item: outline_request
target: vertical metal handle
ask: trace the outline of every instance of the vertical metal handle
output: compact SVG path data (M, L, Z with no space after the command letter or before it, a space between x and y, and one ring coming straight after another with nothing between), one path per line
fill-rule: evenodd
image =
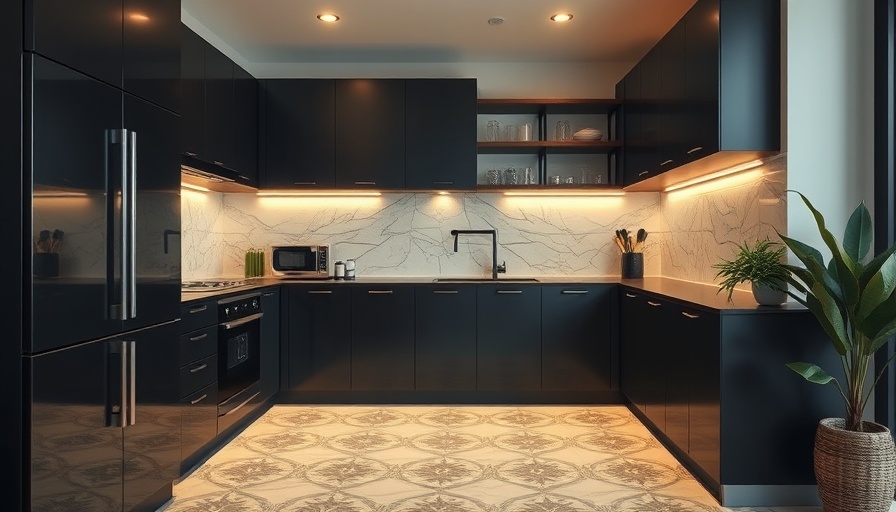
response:
M130 306L129 311L129 316L125 319L133 319L137 317L136 290L137 290L136 275L136 261L137 247L136 240L137 236L136 227L137 201L137 133L134 131L130 131L129 144L128 148L130 168L128 186L128 213L127 217L129 224L128 255L129 263L128 284L129 302Z
M116 320L128 320L129 304L128 282L130 274L128 252L128 241L130 234L130 225L127 218L128 214L128 179L130 174L127 129L119 130L121 147L120 162L120 182L121 186L120 197L121 203L119 211L119 258L121 286L119 292L119 308Z
M127 383L128 357L124 342L110 342L106 344L108 377L107 401L105 415L105 426L120 428L125 426L126 411L128 406Z
M127 415L128 421L126 426L134 425L136 422L136 341L124 342L127 347L128 357L128 402Z

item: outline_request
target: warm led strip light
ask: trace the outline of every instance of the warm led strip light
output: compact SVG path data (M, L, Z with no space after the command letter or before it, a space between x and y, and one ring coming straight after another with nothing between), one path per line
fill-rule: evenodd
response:
M584 197L613 197L624 196L626 192L620 191L595 191L555 190L533 190L531 191L507 191L502 194L509 197L526 197L549 196Z
M763 162L760 160L755 160L728 168L703 176L684 181L680 183L669 186L664 189L665 192L671 192L692 186L725 177L761 166Z
M349 191L311 191L289 190L283 190L281 191L260 191L255 194L260 197L378 197L382 195L380 192L367 192L361 191L357 192Z
M201 192L210 192L211 190L207 188L200 186L188 183L181 182L181 187Z

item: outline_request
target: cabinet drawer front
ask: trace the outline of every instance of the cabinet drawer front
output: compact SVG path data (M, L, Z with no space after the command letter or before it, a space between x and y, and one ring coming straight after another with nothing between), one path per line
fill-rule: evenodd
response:
M181 321L180 332L187 333L205 327L217 324L217 305L215 301L208 301L206 302L198 302L187 304L181 306Z
M193 362L207 357L216 354L217 350L217 337L218 329L217 325L206 327L180 336L180 366L188 365Z
M182 460L192 455L215 437L217 433L217 383L215 382L181 399L182 409Z
M217 355L213 355L182 367L180 370L180 384L181 396L187 396L199 389L209 385L217 381Z

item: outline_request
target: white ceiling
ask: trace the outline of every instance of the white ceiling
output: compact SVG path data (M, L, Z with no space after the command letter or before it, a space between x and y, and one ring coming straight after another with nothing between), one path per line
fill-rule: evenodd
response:
M637 62L693 4L696 0L182 0L183 18L192 18L227 45L247 63L349 63L372 62L392 63L487 62ZM341 16L339 23L327 24L316 19L316 14L331 12ZM573 13L573 20L564 24L552 22L548 17L559 12ZM486 22L491 17L504 18L503 24L494 27Z

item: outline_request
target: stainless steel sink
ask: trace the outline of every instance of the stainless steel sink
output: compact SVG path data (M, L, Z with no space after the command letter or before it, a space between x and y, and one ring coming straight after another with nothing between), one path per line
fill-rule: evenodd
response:
M493 283L500 284L504 283L508 284L521 283L536 283L541 282L537 279L533 278L505 278L501 279L483 278L436 278L432 281L438 283Z

